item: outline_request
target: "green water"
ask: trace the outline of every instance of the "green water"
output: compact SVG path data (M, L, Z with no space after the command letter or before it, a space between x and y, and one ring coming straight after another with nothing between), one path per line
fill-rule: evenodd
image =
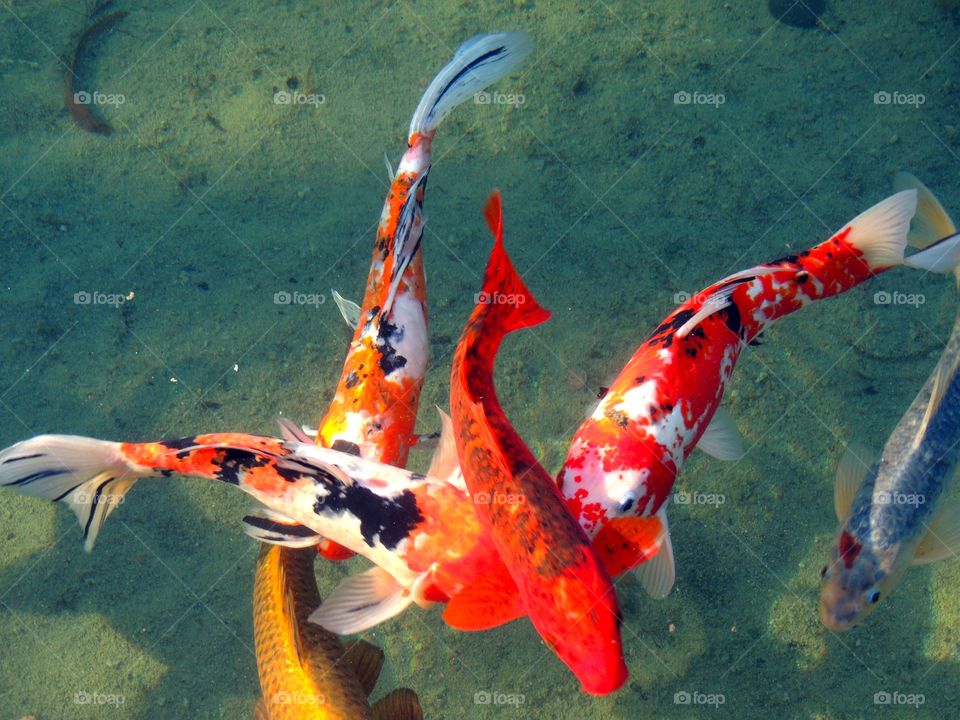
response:
M646 2L517 0L495 10L467 2L117 3L131 15L91 49L84 72L91 86L126 99L97 109L117 132L101 137L77 128L63 108L64 67L94 5L18 0L0 6L0 230L0 445L48 431L139 441L213 430L273 433L278 413L313 423L331 399L349 337L333 306L279 306L276 292L360 294L386 185L383 151L396 163L420 92L461 41L478 32L521 27L537 44L528 67L496 88L524 96L522 105L464 105L440 127L426 205L432 356L422 407L446 403L451 351L471 307L490 242L479 211L494 185L504 191L507 245L533 292L555 315L548 325L509 338L498 366L499 393L514 423L552 471L594 397L684 291L691 292L737 270L814 244L889 193L892 172L910 168L952 208L960 208L957 74L960 32L946 2L830 2L819 29L796 29L774 22L764 2ZM603 700L586 697L525 621L485 634L457 634L433 612L414 608L368 635L388 653L379 694L399 684L417 689L428 718L769 718L954 717L959 705L960 563L913 570L864 626L837 637L817 619L818 576L833 533L832 474L846 440L880 446L929 373L948 334L957 303L950 281L900 270L785 320L739 361L726 401L751 449L743 461L727 465L695 453L677 484L684 490L724 494L724 504L670 510L679 579L668 600L652 602L628 579L619 583L630 684ZM238 527L248 500L233 489L194 481L142 482L105 526L94 554L83 554L75 520L65 509L5 492L0 499L0 718L248 718L259 691L252 645L251 587L256 548ZM319 105L279 106L271 98L288 84L325 98ZM923 293L923 305L876 306L876 291ZM363 563L317 566L322 593ZM874 694L923 695L922 706L877 706ZM79 292L134 297L120 305L74 303ZM723 104L675 103L678 92L723 95ZM678 693L723 696L723 705L678 704ZM521 704L477 703L481 692Z

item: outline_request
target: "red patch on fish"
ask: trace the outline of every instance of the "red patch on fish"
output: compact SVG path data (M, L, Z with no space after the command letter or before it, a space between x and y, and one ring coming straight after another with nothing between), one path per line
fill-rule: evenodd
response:
M839 554L846 568L851 569L855 561L862 549L861 543L852 535L845 531L840 535L839 546Z

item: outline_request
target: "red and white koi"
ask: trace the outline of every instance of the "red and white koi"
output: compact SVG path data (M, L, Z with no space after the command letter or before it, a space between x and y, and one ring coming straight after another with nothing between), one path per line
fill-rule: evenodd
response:
M652 596L665 596L673 585L675 574L666 511L667 502L684 460L696 446L720 459L735 459L743 453L738 433L728 415L719 406L741 350L778 319L813 302L845 292L876 275L900 264L922 263L916 255L904 260L909 225L916 207L916 191L901 191L858 216L826 241L810 249L730 275L681 303L637 350L592 413L575 434L558 480L571 511L591 537L613 575L639 565L640 579Z

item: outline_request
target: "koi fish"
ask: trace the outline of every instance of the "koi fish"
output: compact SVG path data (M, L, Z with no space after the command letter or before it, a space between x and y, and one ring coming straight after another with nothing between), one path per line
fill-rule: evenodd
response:
M395 689L371 706L368 698L376 685L384 659L382 650L364 641L358 641L346 648L337 636L308 621L308 615L321 603L314 573L315 552L311 549L294 549L264 544L257 563L254 590L254 631L258 671L263 695L254 712L255 720L422 720L423 714L416 694L410 689Z
M848 448L839 465L835 490L835 509L841 525L827 565L823 568L820 613L823 624L834 631L846 630L863 621L892 591L910 565L930 563L957 555L960 550L960 507L944 500L960 458L960 313L938 364L890 436L878 461L870 462L867 454ZM910 238L911 245L926 247L938 267L926 268L942 272L960 260L953 246L958 233L951 219L927 188L907 173L897 175L897 185L914 189L919 193L918 212ZM952 270L960 283L960 269Z
M22 441L0 452L0 486L63 503L72 509L81 524L85 550L91 551L106 519L140 478L194 477L225 482L244 491L264 507L244 518L245 531L259 541L293 547L315 546L322 537L370 560L376 567L345 579L313 614L313 621L340 635L361 632L401 612L415 602L423 607L448 600L483 578L476 591L482 598L489 587L500 587L485 621L490 628L521 616L523 607L510 598L518 593L474 510L458 468L449 419L443 417L445 431L428 474L420 474L319 445L288 421L282 421L283 439L232 433L214 433L158 442L120 443L67 435L45 435Z
M478 501L476 510L516 584L530 620L550 648L576 674L585 692L600 695L616 691L628 678L620 636L620 612L612 582L576 520L567 511L562 494L510 424L498 400L493 377L495 358L504 337L513 331L545 322L551 314L540 306L517 273L504 248L500 193L494 193L486 206L486 218L495 241L485 275L480 298L513 298L510 303L478 302L458 343L451 374L451 406L457 449L467 489L477 498L506 497L506 502Z
M904 259L909 224L916 207L916 191L911 189L893 195L855 218L826 241L808 250L730 275L680 304L638 349L574 437L557 480L570 510L587 532L612 575L640 566L637 574L650 595L661 598L669 593L676 575L666 512L667 500L686 457L697 447L720 459L737 459L743 452L738 433L728 414L719 407L727 384L742 349L778 319L813 302L841 293L901 263L923 267L926 259L919 254Z
M423 95L411 121L406 150L395 173L383 207L362 305L357 307L337 294L333 295L346 321L356 328L333 402L318 427L317 442L327 447L345 450L398 466L405 465L410 448L418 440L413 431L428 358L426 287L422 258L423 204L431 162L431 146L438 125L457 105L521 66L532 48L529 38L524 32L503 32L477 36L463 43L451 61L437 74Z
M333 290L334 300L354 334L334 397L316 432L316 443L401 467L406 464L410 448L420 440L414 431L420 396L428 362L426 287L421 248L423 228L422 208L431 162L432 142L440 122L457 105L520 66L532 48L528 36L520 31L476 36L462 44L451 61L434 78L421 98L410 124L407 148L395 173L390 169L391 183L382 211L362 305L352 303ZM327 537L318 542L319 553L332 561L350 558L353 553Z

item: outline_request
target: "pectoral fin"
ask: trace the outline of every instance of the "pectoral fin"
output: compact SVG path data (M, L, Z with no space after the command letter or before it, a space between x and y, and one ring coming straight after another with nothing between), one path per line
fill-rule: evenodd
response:
M466 485L460 467L455 438L453 432L453 426L451 418L441 409L437 407L441 422L441 433L437 444L437 448L433 456L428 475L448 482L466 492Z
M661 521L663 527L659 551L653 557L637 567L634 572L636 576L650 597L661 599L668 596L675 582L675 564L670 533L666 515L666 507L664 504L657 514Z
M399 614L413 602L412 594L391 575L377 566L364 572L350 577L343 581L310 617L310 621L340 635L359 633L377 625Z
M718 460L731 461L741 459L745 453L743 446L742 439L730 413L724 407L718 407L710 423L697 444L697 448Z
M863 447L849 443L838 465L834 492L835 512L838 520L842 521L846 519L855 496L862 484L872 462L870 453Z
M960 503L952 502L944 507L934 518L924 536L918 545L913 558L912 565L929 564L940 560L953 558L960 555Z
M475 631L486 630L501 626L526 615L524 606L515 583L503 563L498 563L496 568L459 592L447 604L442 617L449 626L462 631Z
M361 314L361 309L358 304L343 297L335 290L331 288L331 293L338 309L344 321L351 329L355 329L359 325Z

